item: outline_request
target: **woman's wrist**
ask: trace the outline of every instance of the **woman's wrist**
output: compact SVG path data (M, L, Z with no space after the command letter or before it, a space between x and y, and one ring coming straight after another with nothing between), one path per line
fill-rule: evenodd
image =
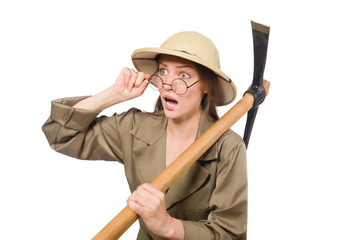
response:
M170 217L170 219L168 222L168 226L167 226L164 228L166 232L164 237L165 237L171 240L184 240L185 230L184 231L184 226L181 220L174 218Z

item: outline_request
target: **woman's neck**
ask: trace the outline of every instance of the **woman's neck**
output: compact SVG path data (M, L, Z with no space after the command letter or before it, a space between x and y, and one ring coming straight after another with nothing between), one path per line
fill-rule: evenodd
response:
M176 137L180 139L185 139L196 138L196 136L198 129L202 111L198 111L190 117L186 119L168 119L167 130L167 134L171 135L172 137Z

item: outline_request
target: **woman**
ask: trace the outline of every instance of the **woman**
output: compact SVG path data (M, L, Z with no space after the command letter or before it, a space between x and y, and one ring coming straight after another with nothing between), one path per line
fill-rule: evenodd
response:
M217 49L209 39L196 32L181 32L172 36L163 43L160 48L145 48L136 50L132 55L132 60L138 72L124 67L113 86L91 97L61 99L53 101L50 117L44 125L43 130L52 148L59 152L81 159L95 160L97 159L118 161L124 164L126 175L132 194L127 201L128 206L140 216L140 230L137 239L246 239L247 200L246 152L244 142L239 135L229 130L194 164L164 194L149 184L161 171L171 163L190 145L218 119L216 106L226 105L236 98L236 88L230 79L221 71ZM147 113L133 108L121 114L116 114L111 117L96 117L102 110L119 103L141 96L150 83L159 89L160 94L154 113Z

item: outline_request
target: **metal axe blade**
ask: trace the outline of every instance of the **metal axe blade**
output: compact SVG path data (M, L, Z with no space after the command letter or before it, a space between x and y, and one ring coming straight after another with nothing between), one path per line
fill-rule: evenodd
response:
M253 37L254 53L254 71L252 84L245 93L251 93L254 97L254 101L253 108L248 112L246 126L245 125L244 136L243 138L247 148L249 142L252 130L255 120L259 105L264 101L266 94L265 90L263 86L263 78L266 61L268 44L269 35L270 27L251 21Z

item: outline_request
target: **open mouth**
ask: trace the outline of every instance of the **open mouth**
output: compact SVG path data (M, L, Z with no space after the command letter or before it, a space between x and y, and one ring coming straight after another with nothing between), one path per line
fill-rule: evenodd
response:
M168 105L169 107L173 107L177 105L178 103L179 102L175 99L169 96L164 96L163 98L167 106L166 107L165 105L166 109Z
M177 101L171 98L166 97L164 98L167 103L176 104L177 104Z

